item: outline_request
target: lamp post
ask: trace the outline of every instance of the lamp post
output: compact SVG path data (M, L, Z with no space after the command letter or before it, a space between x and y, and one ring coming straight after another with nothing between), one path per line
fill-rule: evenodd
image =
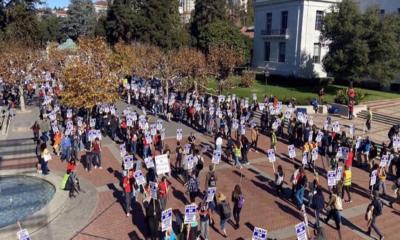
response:
M265 83L265 96L266 94L266 90L268 81L267 83L267 81L270 74L269 70L269 66L268 63L267 63L264 68Z

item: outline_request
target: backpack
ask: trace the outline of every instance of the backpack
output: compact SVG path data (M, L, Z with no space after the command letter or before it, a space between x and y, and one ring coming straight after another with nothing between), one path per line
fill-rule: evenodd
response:
M373 215L378 216L382 215L382 213L383 205L381 200L375 199L373 205L374 206Z
M229 219L231 216L231 209L229 205L229 203L225 202L223 202L222 205L222 215L223 215L225 219Z
M216 187L216 179L214 175L214 173L212 173L209 178L208 181L208 186L211 187Z
M238 202L238 208L241 209L244 205L245 199L242 193L239 197Z
M335 201L334 205L336 210L340 211L343 210L342 199L338 196L336 195Z

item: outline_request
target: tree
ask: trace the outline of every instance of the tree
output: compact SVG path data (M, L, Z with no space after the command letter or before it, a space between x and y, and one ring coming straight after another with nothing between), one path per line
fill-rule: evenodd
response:
M226 0L197 0L196 2L191 24L191 33L194 39L193 38L194 45L200 48L201 47L199 43L201 42L200 36L204 29L206 25L213 22L221 20L226 20Z
M57 42L62 41L63 37L61 33L61 20L49 10L44 13L44 14L41 18L39 24L39 26L41 34L41 41L42 45L44 45L48 42L56 41Z
M141 3L137 0L125 0L127 1L119 0L115 0L111 5L106 18L106 23L105 23L107 39L111 44L114 44L121 40L127 42L131 42L138 38L139 34L138 30L140 22L139 9L141 7Z
M72 0L68 8L68 16L63 24L63 31L66 35L68 37L76 41L79 37L89 37L94 35L95 28L96 24L96 15L95 10L93 4L91 0Z
M110 60L112 56L111 50L103 39L99 38L88 39L90 38L81 38L78 42L79 49L66 66L63 71L63 77L62 81L64 88L61 95L61 102L66 105L72 108L84 108L88 110L92 109L97 103L114 103L118 98L117 85L118 87L118 79L115 73L111 67Z
M254 1L256 0L247 0L247 8L246 19L244 25L246 26L250 26L254 24L254 16L255 18L254 9Z
M141 23L139 26L140 35L138 35L138 40L158 46L165 49L171 49L176 48L182 45L182 42L179 36L184 30L183 26L180 22L180 19L178 9L179 4L178 0L148 0L143 2L143 6L140 7L139 13L142 19Z
M371 78L377 80L382 84L385 85L389 84L392 80L399 76L400 72L400 62L398 61L400 57L400 35L396 32L396 28L399 29L400 23L400 18L396 16L388 16L381 18L378 8L369 8L364 15L364 23L366 31L365 36L370 50L368 56L369 61L366 70L366 75Z
M209 66L212 72L219 82L219 92L221 93L223 89L225 81L231 74L234 68L243 63L242 54L236 51L232 48L223 44L219 45L215 45L211 47L207 59Z
M327 14L324 19L324 26L322 30L322 38L328 41L329 51L323 60L323 64L326 71L338 79L348 79L352 81L358 80L366 72L366 68L368 61L369 48L368 43L363 37L365 30L363 23L363 18L356 5L352 0L345 0L333 7L332 8L332 12Z
M225 45L244 55L244 60L248 61L250 58L250 54L252 42L251 39L244 35L240 32L239 28L227 21L215 21L217 22L210 23L205 26L199 37L199 47L207 52L212 45Z

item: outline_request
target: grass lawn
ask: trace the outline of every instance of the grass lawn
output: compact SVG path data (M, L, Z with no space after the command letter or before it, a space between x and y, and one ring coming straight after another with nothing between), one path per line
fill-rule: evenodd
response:
M235 94L236 96L252 98L253 93L257 94L259 100L263 99L265 95L272 95L277 96L280 101L284 101L291 99L292 97L296 98L298 105L304 105L309 104L313 97L317 97L319 90L319 86L315 86L306 85L298 87L270 85L256 81L253 87L249 88L237 87L223 91L223 95ZM400 94L388 92L365 89L356 88L357 90L361 90L366 95L362 102L377 100L388 99L400 98ZM328 103L333 103L337 91L341 89L346 89L348 86L332 85L325 87L325 101ZM211 93L217 94L218 85L216 80L210 80L208 84L208 88L216 91Z

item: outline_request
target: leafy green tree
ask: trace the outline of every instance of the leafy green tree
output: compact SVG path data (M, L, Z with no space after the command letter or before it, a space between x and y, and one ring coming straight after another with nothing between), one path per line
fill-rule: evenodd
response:
M106 16L100 16L97 20L97 22L95 28L95 36L103 37L105 38L107 34L106 29Z
M40 20L39 24L41 35L41 39L42 45L46 44L46 42L53 41L55 41L59 42L63 40L63 36L61 33L61 19L59 18L49 10L47 10L43 15Z
M254 1L256 0L248 0L247 3L247 9L246 20L244 24L246 26L250 26L254 24L254 16L255 18L254 9Z
M139 33L138 28L141 21L139 14L139 9L141 6L141 2L137 0L115 0L111 5L107 14L105 26L107 39L111 44L115 44L120 40L127 42L131 42L138 38Z
M226 11L226 0L197 0L196 2L191 24L191 33L193 38L193 42L197 47L201 48L200 43L201 41L200 36L206 25L213 22L221 20L226 20L227 16ZM206 49L201 49L204 50Z
M93 4L91 0L72 0L68 8L68 16L63 24L63 31L66 35L66 36L75 40L82 36L93 36L94 34L96 23L96 15L95 10Z
M143 4L139 11L142 20L139 26L140 35L138 35L138 39L144 42L154 44L162 48L166 49L170 49L178 47L182 44L181 40L179 36L184 30L183 26L180 22L180 19L178 9L179 4L178 0L145 0Z
M205 26L199 37L199 45L201 49L206 49L208 52L212 45L224 45L242 54L243 54L245 61L249 60L250 56L250 52L252 43L251 39L241 33L239 28L235 26L231 23L227 21L216 21Z
M324 26L322 30L322 38L328 42L329 47L329 51L323 60L323 64L326 71L331 74L336 78L341 79L347 79L351 81L359 80L361 76L365 73L368 62L369 49L368 42L363 37L365 32L365 28L363 22L363 17L355 3L350 0L344 0L336 6L332 8L332 12L327 14L324 19Z

